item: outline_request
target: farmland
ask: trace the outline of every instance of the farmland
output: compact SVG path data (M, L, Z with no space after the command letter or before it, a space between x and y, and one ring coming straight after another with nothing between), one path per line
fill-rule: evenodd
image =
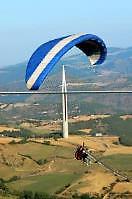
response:
M113 139L109 140L108 137L101 142L101 137L99 140L99 145L96 144L97 138L86 139L86 136L70 136L68 140L61 139L56 141L52 139L50 145L29 142L25 144L18 144L10 145L12 144L1 145L1 149L2 153L6 159L10 160L10 164L1 163L1 169L0 176L7 181L7 185L11 190L15 190L19 191L26 190L37 191L55 194L62 194L69 196L70 192L76 192L77 189L81 193L91 192L91 190L98 193L103 192L103 188L114 182L117 178L116 176L100 167L94 163L89 166L84 165L80 162L75 160L73 154L76 144L80 144L84 139L87 147L93 146L94 154L98 151L102 143L102 148L104 141L108 144L112 143ZM116 154L116 157L102 156L102 161L109 165L115 169L119 169L119 171L124 173L132 177L132 173L130 168L131 156L127 154L121 155ZM46 162L44 164L40 165L36 162L41 159L46 159ZM9 180L16 176L19 178L14 181ZM117 160L114 163L113 159ZM128 163L128 168L125 162ZM102 179L101 183L97 183L101 180ZM127 184L125 189L127 190Z
M30 177L20 180L17 182L10 183L9 187L12 189L15 189L20 191L23 190L30 190L34 192L46 192L52 194L53 194L65 187L65 186L70 184L74 182L75 180L79 178L79 175L74 174L70 173L66 173L62 172L63 173L51 173L40 176Z
M49 131L54 128L60 128L60 120L58 124L52 121L47 125L34 125L34 121L31 125L33 129L30 133L28 138L22 143L23 137L16 138L8 137L0 137L0 176L4 181L9 190L20 192L24 190L35 192L37 191L49 194L55 194L58 196L64 196L68 198L74 193L83 194L88 192L101 194L105 195L106 193L105 189L108 187L107 194L124 191L122 187L125 187L125 191L130 193L130 188L132 185L132 172L131 168L132 156L132 146L126 146L121 144L119 138L119 131L122 127L121 133L125 129L129 129L131 124L129 123L130 117L124 120L118 116L104 116L96 116L82 116L75 118L71 118L69 125L70 135L68 139L59 138L31 137L29 136L35 133L38 134L45 135L45 132L38 132L35 130L39 127L40 129L49 127ZM100 166L93 161L91 165L87 166L79 161L74 159L74 153L77 145L81 145L85 141L85 146L90 150L92 154L111 168L129 177L129 184L121 181L123 179L116 176L111 172ZM112 129L116 129L110 134L112 130L108 128L105 128L106 134L100 137L92 136L93 131L95 131L99 122L102 122L100 130L102 130L102 126L106 125L106 123L110 125L110 122L113 122ZM115 120L124 123L121 125L129 125L123 128L123 126L119 127L113 120ZM26 123L25 129L30 128ZM20 123L18 127L21 131ZM25 131L25 135L29 131ZM11 141L15 139L15 143ZM132 131L128 130L129 134Z

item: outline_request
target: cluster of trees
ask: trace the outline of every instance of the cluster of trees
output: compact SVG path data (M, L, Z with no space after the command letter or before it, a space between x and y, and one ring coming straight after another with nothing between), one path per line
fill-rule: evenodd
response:
M52 133L48 133L40 134L36 133L36 134L27 129L23 129L23 128L17 131L10 131L6 130L2 132L2 135L10 137L19 138L17 137L22 137L26 139L31 138L58 138L62 137L62 135L61 131L54 132Z
M104 118L102 121L108 125L108 127L107 134L110 135L114 135L119 136L119 140L121 144L128 146L132 146L132 137L131 135L132 123L131 119L127 119L125 120L121 119L119 115L115 115L113 116L112 116L108 118Z
M40 159L36 161L38 163L36 164L43 165L45 164L49 161L47 159Z
M93 129L95 125L95 121L94 120L90 120L88 121L83 121L77 122L69 123L69 133L76 134L84 134L80 131L78 130L90 128Z
M3 196L8 196L10 199L12 196L16 196L19 199L64 199L63 197L59 197L55 195L50 195L46 193L41 193L37 192L33 193L32 191L23 191L19 193L14 191L10 192L8 188L3 183L2 186L0 182L0 195ZM89 195L90 194L83 194L81 195L75 194L71 196L70 199L102 199L102 197Z
M24 191L20 193L18 198L21 199L57 199L57 197L49 195L45 193L39 193L37 192L33 194L33 192L31 191Z
M30 138L32 136L32 132L28 131L30 130L25 129L21 129L17 131L9 131L5 130L1 133L5 136L17 138L20 137Z
M8 188L5 184L5 182L1 177L0 180L0 192L4 193L8 193L9 189Z
M54 195L49 195L45 193L41 193L37 192L33 194L33 192L31 191L24 191L20 193L19 198L20 199L63 199L63 197L59 197ZM93 196L89 194L83 194L81 195L76 194L72 195L70 199L102 199L102 197L100 197L97 195L98 196Z
M91 135L93 135L93 136L97 133L102 133L102 135L112 135L119 136L119 140L121 144L128 146L132 146L132 138L131 134L132 124L131 119L123 120L120 117L120 115L114 115L112 116L107 118L101 119L92 120L86 121L82 121L74 123L69 123L69 132L73 134L85 134L82 132L78 130L82 129L86 129L88 128L92 129Z

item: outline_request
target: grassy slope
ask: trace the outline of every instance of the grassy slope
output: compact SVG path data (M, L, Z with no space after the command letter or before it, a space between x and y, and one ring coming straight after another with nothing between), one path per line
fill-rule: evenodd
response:
M15 161L20 161L19 158L23 158L23 156L19 155L18 154L18 153L31 156L34 160L44 159L48 159L48 163L44 165L37 165L37 163L32 160L27 158L24 160L24 164L19 166L20 167L12 166L14 167L3 165L5 164L1 164L0 177L5 178L3 179L8 179L15 175L20 176L24 176L23 178L17 181L11 182L6 184L12 189L21 190L27 189L26 190L38 191L42 192L53 193L59 190L64 188L65 185L70 184L75 180L79 178L87 169L88 168L84 165L80 165L80 162L74 160L73 155L74 152L73 147L54 146L50 145L51 146L35 143L29 143L25 144L6 145L6 147L3 147L3 153L7 155L7 158L11 157L14 158L12 155L14 154L15 156ZM29 176L33 174L39 170L40 170L37 176ZM13 163L14 159L12 159Z
M112 168L114 168L114 169L124 173L130 177L132 178L132 155L130 154L113 154L115 155L111 155L103 157L101 159L105 164Z
M33 192L37 191L38 192L44 192L52 194L61 189L66 185L70 184L80 176L72 173L50 173L42 176L28 177L30 178L23 179L16 182L10 183L9 187L12 189L19 190L19 191L24 190L32 190Z
M27 177L13 183L8 183L9 187L19 190L18 184L21 188L19 189L24 190L22 189L45 191L43 188L44 186L47 192L53 193L61 189L66 185L72 182L77 179L88 169L81 165L80 166L80 162L73 160L73 151L74 151L72 147L52 146L44 145L36 143L28 143L24 144L6 145L7 146L2 148L4 152L9 155L15 155L16 158L20 157L19 153L25 155L29 155L35 160L44 159L48 159L49 162L55 159L55 161L51 168L51 172L46 174L43 172L40 176L28 177L31 173L31 172L37 170L35 169L41 168L33 161L26 158L24 165L20 167L9 167L1 164L0 177L4 177L9 178L15 175L21 176L22 174L27 175ZM132 159L132 155L115 154L117 155L113 155L102 157L102 161L103 161L114 169L116 169L132 177L131 165ZM118 135L129 135L128 139L130 139L131 131L131 120L124 121L117 116L113 116L102 120L103 123L107 123L111 127L109 132L114 134L118 133ZM76 127L76 131L80 129L86 128L91 126L94 127L94 121L89 121L87 122L83 122L72 124L71 129ZM124 132L129 132L127 133ZM7 158L8 160L8 155Z

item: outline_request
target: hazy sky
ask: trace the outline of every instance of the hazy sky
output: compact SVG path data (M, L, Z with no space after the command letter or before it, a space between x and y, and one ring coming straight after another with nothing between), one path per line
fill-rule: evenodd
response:
M64 35L81 32L97 34L99 36L105 41L107 46L127 47L132 46L132 0L0 0L0 66L21 62L28 59L36 48L41 44L51 39Z

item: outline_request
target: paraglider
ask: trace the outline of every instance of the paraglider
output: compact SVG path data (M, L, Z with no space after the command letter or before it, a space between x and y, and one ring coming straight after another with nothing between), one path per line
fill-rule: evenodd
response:
M82 162L87 164L87 165L91 163L91 158L89 156L87 149L84 145L84 143L83 141L83 145L78 146L75 152L75 157L77 160L81 160Z
M44 80L49 73L57 62L59 61L61 57L73 47L75 46L81 50L82 52L88 56L91 64L92 65L102 64L103 63L105 59L107 54L107 50L105 44L102 39L95 35L89 34L84 34L80 33L82 34L76 34L70 35L56 39L50 41L43 44L34 52L29 61L27 66L26 75L25 79L27 87L30 90L38 90L39 88L42 84Z
M92 34L85 34L79 33L81 34L76 34L70 35L52 40L43 44L34 52L29 61L27 66L25 79L27 87L30 90L38 90L49 73L55 65L61 58L64 54L68 52L71 48L75 46L81 50L89 59L91 65L96 65L101 64L103 63L105 59L107 54L107 50L105 44L103 40L97 36ZM83 146L77 148L76 152L75 153L75 158L78 160L82 160L82 161L87 163L88 165L90 162L90 156L86 149L83 144ZM63 115L66 116L67 112L67 98L66 89L63 89L62 96L64 95L64 101L65 107L63 104L63 108L64 110ZM68 138L68 131L67 129L67 133L63 133L63 137ZM64 117L63 122L68 122L68 121L67 117ZM65 85L66 87L66 82Z

